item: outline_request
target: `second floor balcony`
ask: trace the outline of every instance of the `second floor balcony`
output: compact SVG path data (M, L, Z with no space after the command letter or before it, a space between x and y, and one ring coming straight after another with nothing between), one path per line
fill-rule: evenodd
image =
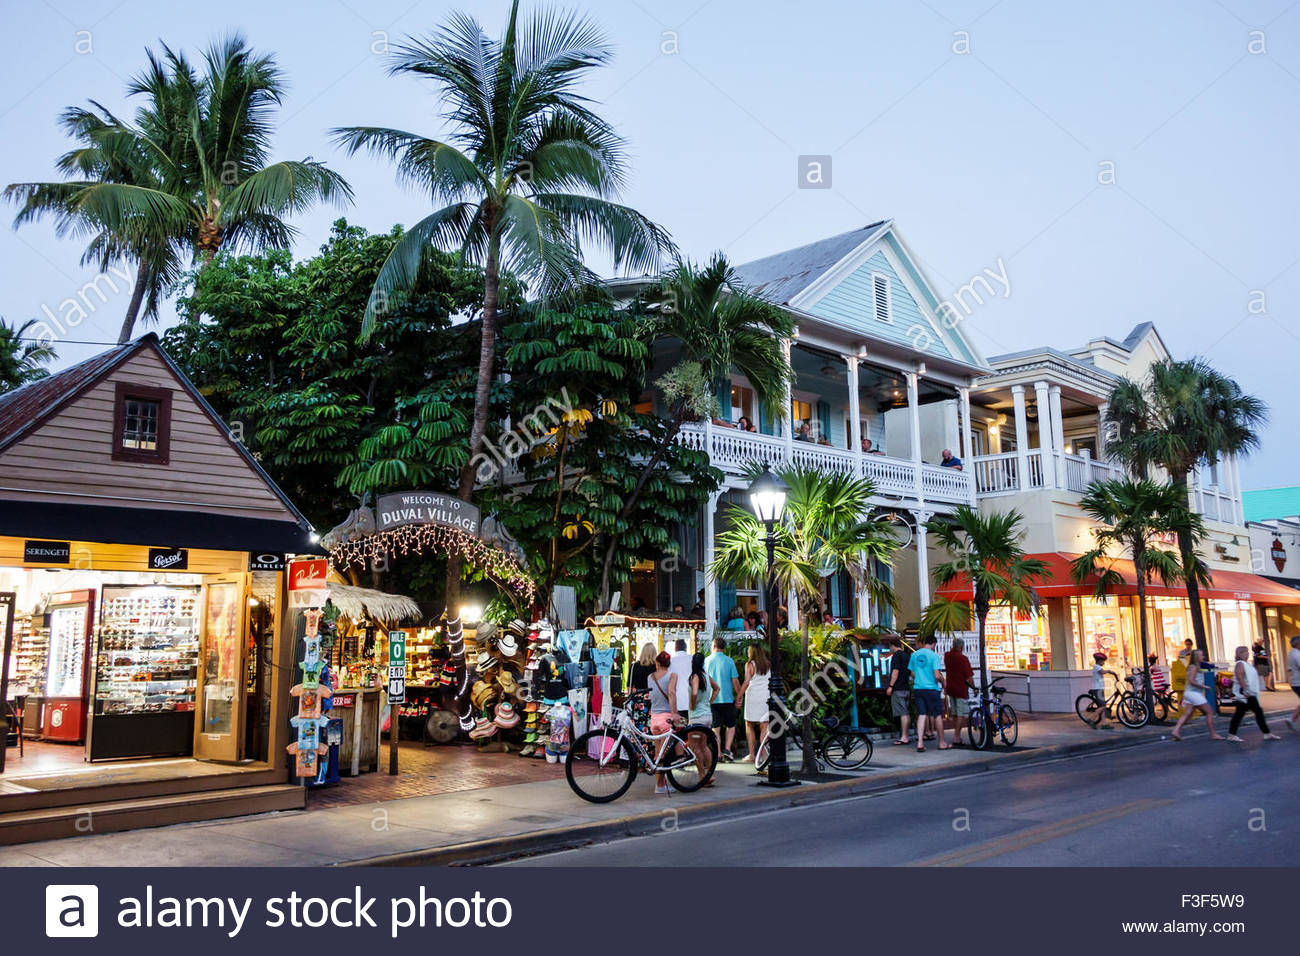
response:
M856 452L814 442L744 431L724 425L704 422L684 425L679 439L688 447L708 453L712 464L730 478L742 478L753 465L768 465L775 469L788 465L869 479L874 483L880 503L924 502L928 505L951 505L973 502L975 493L971 473L928 463L896 458L881 454Z

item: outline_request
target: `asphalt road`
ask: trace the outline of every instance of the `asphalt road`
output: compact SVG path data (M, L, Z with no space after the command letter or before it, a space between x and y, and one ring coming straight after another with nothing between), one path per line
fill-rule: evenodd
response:
M1280 742L1263 741L1254 725L1243 728L1244 744L1216 743L1201 735L1085 757L1066 758L1018 770L994 772L808 807L772 811L739 819L673 829L668 816L662 833L510 862L515 866L757 866L1005 865L1012 866L1177 866L1184 865L1295 866L1300 858L1300 739L1279 723Z

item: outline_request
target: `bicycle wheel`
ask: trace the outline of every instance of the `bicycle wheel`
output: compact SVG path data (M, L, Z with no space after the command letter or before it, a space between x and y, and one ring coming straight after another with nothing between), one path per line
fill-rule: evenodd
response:
M1151 701L1151 719L1162 723L1167 721L1169 711L1167 698L1158 694L1153 694Z
M697 724L686 726L679 734L685 740L687 749L695 756L695 761L691 764L667 771L667 776L672 785L682 792L692 792L701 788L711 780L718 762L718 751L716 739L710 728Z
M868 763L873 754L873 745L871 739L864 734L843 731L832 733L826 740L823 750L823 757L830 766L843 770L856 770Z
M1122 696L1117 703L1116 708L1117 716L1123 725L1131 729L1136 729L1146 725L1150 718L1150 712L1146 704L1135 694L1130 693Z
M1018 717L1013 707L1008 704L1003 704L998 709L998 729L1001 741L1006 747L1013 747L1018 737Z
M1082 694L1076 699L1075 708L1077 714L1081 720L1090 726L1097 726L1104 716L1104 709L1098 706L1096 699L1089 694Z
M565 761L565 776L572 790L583 799L595 803L611 802L626 793L637 775L639 759L626 739L619 743L617 733L610 728L602 728L585 733L572 743ZM601 760L602 755L608 755L607 759ZM615 743L619 746L614 753Z
M985 749L989 744L989 731L983 707L977 703L970 710L967 727L969 742L974 749Z

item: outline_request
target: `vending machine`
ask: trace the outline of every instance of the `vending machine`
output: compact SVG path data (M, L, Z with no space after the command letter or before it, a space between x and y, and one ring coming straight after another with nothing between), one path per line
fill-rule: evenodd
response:
M46 611L49 623L48 652L42 720L42 737L61 742L78 743L85 739L88 707L88 687L90 648L94 617L93 610L95 594L90 590L79 590L51 594Z

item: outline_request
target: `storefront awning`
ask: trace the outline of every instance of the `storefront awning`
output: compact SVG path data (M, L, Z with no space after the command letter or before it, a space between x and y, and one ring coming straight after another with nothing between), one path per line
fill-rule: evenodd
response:
M319 544L311 542L309 530L294 522L261 518L226 516L206 512L0 500L0 535L36 539L69 540L145 546L159 546L227 551L299 553L325 553Z
M1200 590L1203 598L1252 601L1266 605L1300 605L1300 591L1258 575L1242 572L1212 571L1212 585ZM1041 598L1074 595L1088 596L1095 593L1094 583L1076 584L1071 574L1071 564L1078 555L1065 553L1037 553L1028 556L1045 561L1052 576L1033 585ZM1135 596L1137 592L1137 577L1132 560L1112 559L1109 565L1123 576L1124 584L1111 590L1111 594ZM973 595L969 576L964 574L936 590L936 596L954 600L970 600ZM1186 589L1180 585L1166 585L1157 578L1146 586L1148 596L1186 597Z

